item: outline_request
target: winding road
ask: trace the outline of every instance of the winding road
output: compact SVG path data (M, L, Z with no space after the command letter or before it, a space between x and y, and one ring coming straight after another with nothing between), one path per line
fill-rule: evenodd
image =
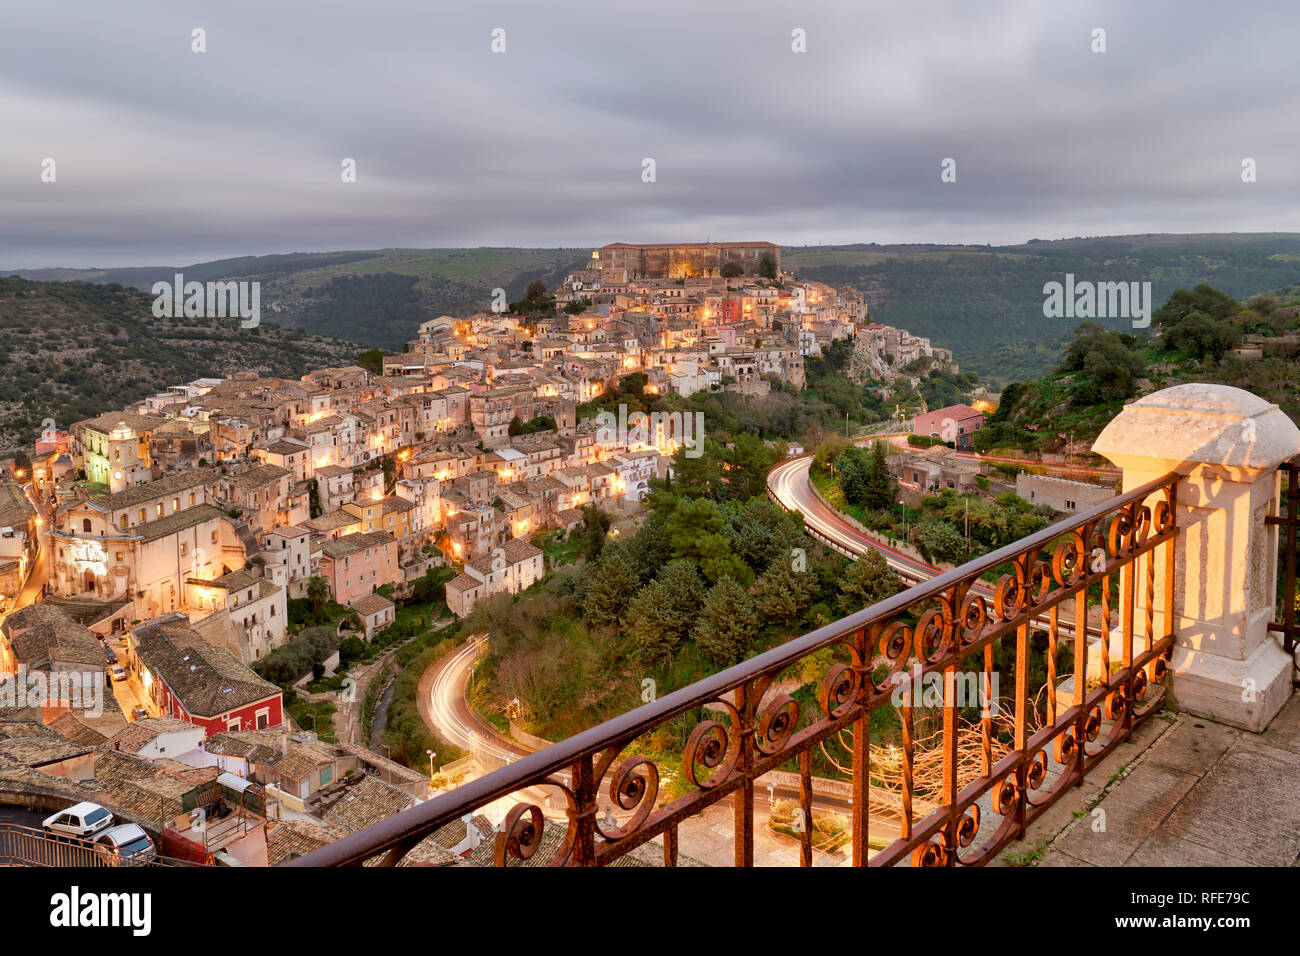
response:
M769 493L780 506L803 514L806 528L816 537L847 556L856 559L869 549L880 551L894 570L911 583L927 580L940 573L940 569L918 558L913 557L862 531L825 503L813 489L810 478L811 455L805 455L779 463L769 471L767 479Z
M822 500L813 489L810 476L812 455L805 455L777 463L767 475L768 493L783 508L801 513L810 534L841 553L856 560L870 548L881 552L892 569L910 585L922 582L943 573L942 569L907 554L856 527ZM1073 613L1063 608L1058 613L1058 633L1062 636L1073 633ZM982 581L971 585L971 592L992 600L994 589ZM1093 624L1087 628L1090 635L1100 637L1100 626ZM1036 620L1044 627L1048 619L1044 616Z

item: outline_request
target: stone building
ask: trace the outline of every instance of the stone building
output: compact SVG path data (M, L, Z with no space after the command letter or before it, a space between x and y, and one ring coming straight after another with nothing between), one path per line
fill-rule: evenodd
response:
M694 244L644 244L612 243L601 248L599 258L602 275L611 274L610 284L616 284L619 274L626 279L669 279L720 275L723 267L732 264L739 266L743 276L760 276L764 259L770 260L774 271L780 273L780 247L770 242L706 242ZM598 261L593 257L592 266Z

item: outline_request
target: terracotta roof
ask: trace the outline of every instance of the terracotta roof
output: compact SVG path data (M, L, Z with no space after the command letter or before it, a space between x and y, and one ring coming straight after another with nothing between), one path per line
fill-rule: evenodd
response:
M209 754L236 756L246 759L249 763L265 767L282 776L300 781L318 767L331 765L335 759L332 752L320 744L295 740L287 731L279 730L220 731L205 740L204 748Z
M205 485L218 473L214 467L174 473L155 480L98 498L96 503L107 510L115 510L132 507L157 498Z
M192 731L199 729L197 725L168 716L162 716L134 721L107 740L110 748L135 755L141 748L157 739L160 735L181 731Z
M130 533L138 536L146 542L156 540L185 529L190 528L211 520L227 517L226 513L214 506L205 503L135 526Z
M349 606L365 617L395 606L393 602L379 593L372 593L355 599L349 602Z
M69 742L79 746L92 748L103 744L108 738L97 730L85 723L70 711L50 722L48 726Z
M139 626L133 630L138 655L143 663L162 678L190 715L210 718L249 704L280 695L280 688L259 677L224 648L208 644L201 636L186 624L166 620L159 624Z
M83 664L101 672L105 666L103 651L89 630L73 621L58 607L42 604L32 604L10 614L4 621L4 632L8 635L15 659L29 669L46 670L56 662Z
M356 832L390 817L414 805L415 801L413 797L369 775L364 775L354 783L344 783L324 813L324 822L345 828L350 832Z

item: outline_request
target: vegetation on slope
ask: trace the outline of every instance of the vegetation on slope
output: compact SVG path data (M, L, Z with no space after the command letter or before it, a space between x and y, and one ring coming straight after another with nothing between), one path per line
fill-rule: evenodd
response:
M803 278L856 287L868 297L874 319L931 337L937 345L953 349L963 367L1002 380L1043 375L1057 364L1078 319L1049 319L1043 315L1044 285L1073 274L1079 282L1151 281L1153 302L1165 301L1175 289L1210 283L1236 297L1296 284L1300 234L1158 235L1051 241L999 247L951 246L860 246L783 249L782 266ZM1129 319L1097 320L1111 329L1133 331Z
M170 385L206 376L224 376L246 370L295 378L314 368L351 363L357 349L352 344L282 328L264 318L258 328L242 329L238 318L154 318L151 295L118 285L75 282L36 282L15 277L0 278L0 447L32 444L48 417L59 428L139 400Z

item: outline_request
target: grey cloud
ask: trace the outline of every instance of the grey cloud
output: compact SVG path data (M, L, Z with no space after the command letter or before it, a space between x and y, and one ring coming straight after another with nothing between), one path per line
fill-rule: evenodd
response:
M1300 13L1283 2L1228 6L1198 0L1074 5L1039 2L790 2L515 3L430 4L421 0L368 3L112 3L72 0L55 6L30 4L8 11L0 46L0 267L181 263L220 256L383 246L592 245L615 240L759 237L788 244L865 241L1007 242L1095 233L1290 229L1300 214L1300 165L1290 127L1300 96L1290 49ZM39 183L39 162L48 155L58 160L58 184ZM1107 29L1108 53L1091 54L1088 35L1095 25ZM1240 183L1240 160L1259 160L1259 183ZM939 183L939 161L957 158L958 183ZM359 183L339 183L342 158L358 160ZM189 52L193 26L208 30L208 54ZM506 28L508 53L489 53L491 28ZM808 53L790 53L790 30L807 30ZM658 182L640 182L640 161L655 158Z

